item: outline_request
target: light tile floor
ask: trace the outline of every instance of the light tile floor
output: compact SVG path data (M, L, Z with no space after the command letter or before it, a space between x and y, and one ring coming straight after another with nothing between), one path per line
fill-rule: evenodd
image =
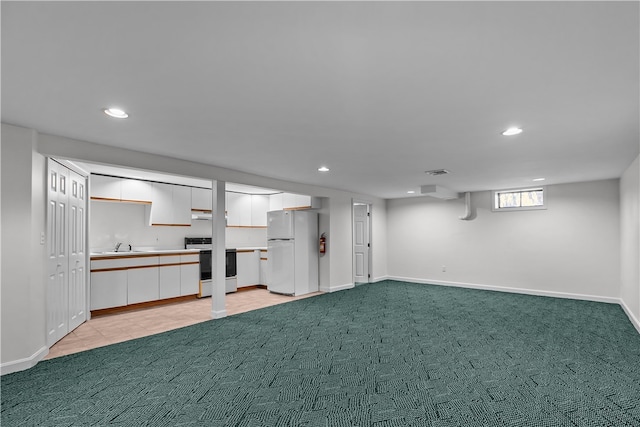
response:
M210 320L211 304L211 298L204 298L191 301L141 309L133 311L96 317L84 323L51 347L45 359L49 359L154 334ZM225 295L225 306L228 316L265 307L284 303L321 294L320 292L295 297L275 294L271 293L264 289L254 289Z

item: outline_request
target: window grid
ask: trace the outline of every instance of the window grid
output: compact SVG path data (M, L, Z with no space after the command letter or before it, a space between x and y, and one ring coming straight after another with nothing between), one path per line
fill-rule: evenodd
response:
M520 210L541 209L545 209L544 190L543 186L538 188L534 188L511 190L494 191L494 199L493 210L495 211L508 210Z

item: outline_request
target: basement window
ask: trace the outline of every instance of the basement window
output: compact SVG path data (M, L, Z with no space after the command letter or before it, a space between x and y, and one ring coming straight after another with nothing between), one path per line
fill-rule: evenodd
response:
M500 190L492 192L492 210L495 211L533 210L546 209L544 193L545 191L545 187L537 187L532 188L509 190Z

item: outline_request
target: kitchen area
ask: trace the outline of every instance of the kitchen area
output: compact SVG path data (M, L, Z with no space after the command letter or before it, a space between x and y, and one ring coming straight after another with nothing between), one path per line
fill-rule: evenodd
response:
M90 172L89 191L90 302L91 317L144 307L209 297L212 292L211 274L212 266L212 193L210 181L144 172L106 166L78 164ZM252 289L264 289L277 294L297 296L318 291L318 238L317 201L307 195L294 194L266 188L227 183L225 189L226 213L225 244L226 248L225 291L231 293Z

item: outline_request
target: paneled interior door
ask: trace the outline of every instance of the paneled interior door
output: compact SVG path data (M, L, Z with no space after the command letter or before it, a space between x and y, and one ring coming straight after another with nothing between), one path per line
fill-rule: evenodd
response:
M354 203L353 208L353 249L354 247L353 259L354 283L369 283L370 275L369 255L370 247L370 239L369 232L370 228L369 217L370 219L369 205L361 203Z
M69 321L69 331L73 330L86 320L86 306L87 302L86 293L86 230L86 178L69 169L70 190L69 195L69 280L68 291L69 305L68 309Z
M86 179L50 158L48 161L47 204L47 346L51 346L86 320L87 309L86 286Z

